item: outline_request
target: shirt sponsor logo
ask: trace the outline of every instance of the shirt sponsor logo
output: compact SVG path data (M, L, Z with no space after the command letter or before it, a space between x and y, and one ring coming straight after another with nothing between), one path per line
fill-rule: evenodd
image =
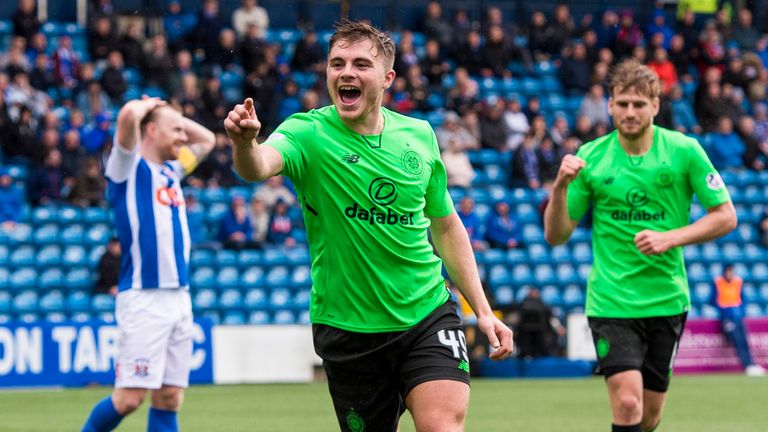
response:
M403 155L401 160L402 164L404 170L410 174L415 175L419 175L423 172L424 168L424 163L421 156L416 151L412 150L407 150Z
M665 220L666 214L664 210L657 212L650 212L644 209L637 208L647 205L650 201L647 191L641 187L632 187L626 194L625 198L626 202L630 208L629 210L614 210L611 214L611 219L618 221L632 222L647 221L656 221Z
M414 225L414 213L404 214L400 214L387 208L386 212L379 208L374 207L366 208L358 203L354 203L344 209L344 215L348 218L367 222L371 225L377 224L380 225ZM398 196L397 187L394 181L385 177L380 177L373 180L369 186L369 198L376 204L382 206L389 206L397 200Z

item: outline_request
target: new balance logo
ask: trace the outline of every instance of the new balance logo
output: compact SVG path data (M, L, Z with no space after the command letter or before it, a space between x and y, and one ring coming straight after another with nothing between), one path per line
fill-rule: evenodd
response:
M604 184L609 185L613 183L614 181L614 177L609 177L604 180Z
M346 154L342 157L342 161L352 164L359 162L360 158L360 156L355 154Z

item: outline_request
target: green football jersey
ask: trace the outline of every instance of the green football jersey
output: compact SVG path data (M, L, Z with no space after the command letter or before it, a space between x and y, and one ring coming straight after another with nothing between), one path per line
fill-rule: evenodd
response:
M689 309L690 299L682 247L673 248L662 254L649 256L642 254L634 244L634 235L645 229L664 232L685 226L690 223L690 209L694 193L705 209L729 202L729 194L719 175L697 141L680 133L654 126L653 144L648 152L641 156L630 156L620 145L616 131L582 146L576 154L586 162L586 166L568 187L567 200L568 211L572 220L580 220L591 204L593 215L592 241L594 258L587 289L586 315L596 317L633 318L676 315Z
M294 114L278 127L265 143L275 148L285 160L282 173L294 182L302 209L312 261L312 291L310 305L310 321L357 332L376 332L399 331L412 327L450 298L441 273L442 262L434 253L428 239L429 217L449 216L455 210L447 188L447 176L441 160L435 135L428 123L401 115L383 108L384 128L380 135L366 136L356 133L344 124L332 105L306 113Z

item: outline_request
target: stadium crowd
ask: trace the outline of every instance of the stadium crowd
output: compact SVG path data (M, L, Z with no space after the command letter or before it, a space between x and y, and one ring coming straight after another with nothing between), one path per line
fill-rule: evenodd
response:
M718 169L764 170L768 158L768 39L766 21L755 21L749 8L735 9L725 6L708 14L672 10L659 3L646 20L638 20L632 10L606 9L599 15L574 16L565 2L548 11L533 11L529 23L511 21L499 7L489 6L481 20L472 20L464 10L448 18L435 0L426 6L421 29L394 31L397 76L383 103L392 110L428 120L435 128L452 189L475 250L525 248L520 220L507 200L494 201L484 214L477 214L470 190L488 179L487 171L478 179L477 155L494 154L492 165L502 167L495 180L506 188L534 189L541 198L556 175L561 157L612 128L607 110L606 76L621 58L634 57L657 71L663 84L662 109L655 123L697 137ZM290 184L279 177L252 188L232 172L232 153L221 124L230 103L251 96L263 126L262 138L289 115L329 104L324 75L329 29L316 29L308 22L299 29L271 29L267 11L254 0L246 0L230 17L222 14L218 0L204 0L198 10L183 10L179 1L169 1L162 17L163 31L151 34L140 20L121 20L108 0L90 1L87 28L38 21L34 0L20 0L0 57L0 159L5 166L22 167L23 176L5 169L0 174L0 214L3 229L10 232L20 217L19 206L67 205L105 207L104 161L111 147L116 112L125 101L147 94L161 97L217 134L217 145L209 157L188 180L187 207L194 244L201 247L262 248L266 245L291 247L304 242L301 215ZM214 212L205 197L220 189L227 204Z

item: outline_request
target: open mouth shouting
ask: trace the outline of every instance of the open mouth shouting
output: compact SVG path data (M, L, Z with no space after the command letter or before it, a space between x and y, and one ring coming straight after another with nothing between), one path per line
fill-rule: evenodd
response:
M358 87L350 85L341 85L338 90L339 98L343 106L351 106L355 104L361 97L362 93Z

